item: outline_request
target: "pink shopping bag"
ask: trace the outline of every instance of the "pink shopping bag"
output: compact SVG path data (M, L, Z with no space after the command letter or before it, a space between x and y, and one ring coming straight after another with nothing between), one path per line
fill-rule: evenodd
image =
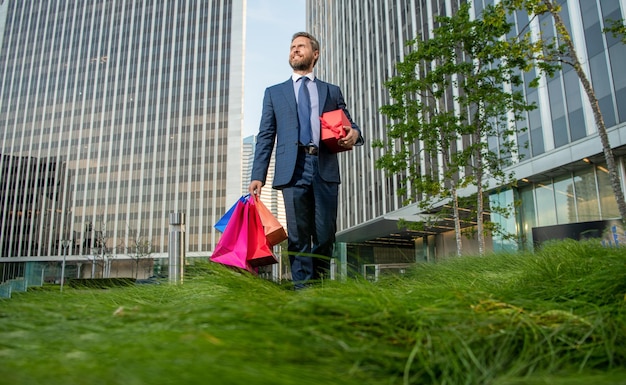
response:
M224 229L223 233L214 250L210 260L214 262L247 270L252 271L251 267L247 262L248 236L248 229L246 224L248 216L248 206L245 200L239 200L236 205Z

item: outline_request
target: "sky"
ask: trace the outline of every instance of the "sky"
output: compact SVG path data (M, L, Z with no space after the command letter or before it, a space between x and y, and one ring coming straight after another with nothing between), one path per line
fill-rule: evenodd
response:
M244 71L244 102L243 137L257 134L261 115L263 94L267 87L287 80L291 76L292 70L288 63L288 59L291 37L296 32L305 30L306 23L305 14L305 0L247 0L245 56Z

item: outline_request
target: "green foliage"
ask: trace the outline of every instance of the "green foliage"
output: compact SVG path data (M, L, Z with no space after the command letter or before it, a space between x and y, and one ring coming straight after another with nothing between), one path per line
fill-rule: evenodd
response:
M611 20L609 19L604 22L609 25L605 27L603 31L605 33L611 33L612 36L616 38L620 38L623 44L626 44L626 26L623 19L617 20Z
M403 276L389 275L374 283L357 279L344 282L331 282L299 292L215 264L195 263L182 285L144 285L98 289L37 290L14 294L13 298L0 301L0 383L13 384L300 384L560 384L580 383L607 384L623 383L626 361L626 254L623 249L605 248L596 243L561 242L547 245L535 254L509 254L455 258L432 264L420 264Z
M529 70L533 67L537 68L539 72L549 77L553 76L556 71L560 69L562 64L576 66L576 60L571 56L573 55L566 41L571 39L569 32L563 25L556 25L557 32L557 36L552 36L551 30L548 38L542 35L532 37L533 33L530 29L530 23L525 26L519 26L519 35L513 38L521 42L524 42L524 46L529 48L525 53ZM513 14L516 12L523 12L528 14L532 19L552 12L556 13L560 12L560 6L555 2L551 0L503 0L498 6L504 13ZM534 87L538 86L539 77L530 84Z

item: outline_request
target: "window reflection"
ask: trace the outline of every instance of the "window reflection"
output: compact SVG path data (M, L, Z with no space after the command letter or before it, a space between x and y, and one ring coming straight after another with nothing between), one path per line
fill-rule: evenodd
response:
M535 188L535 192L537 211L542 214L537 216L538 224L540 226L545 226L557 224L555 202L553 188L552 184L548 181L545 182L537 183Z
M597 192L594 173L593 169L589 168L575 173L574 179L575 191L577 201L578 213L579 222L597 220L601 219L599 209Z
M554 179L535 183L519 189L518 213L520 217L521 225L520 232L525 242L526 247L532 247L532 228L538 227L590 221L616 219L620 216L619 211L611 185L608 170L604 164L595 165L590 163L586 169L567 174Z
M574 184L570 175L554 180L554 191L557 221L558 224L572 223L577 221L576 208L574 190Z
M490 195L491 220L499 225L500 229L500 233L493 233L492 238L494 251L514 251L518 249L518 245L514 237L518 232L517 225L513 209L515 205L514 198L514 191L509 189L504 191Z
M525 241L525 247L532 249L532 228L536 226L535 202L533 194L534 190L532 186L520 190L520 199L521 203L520 208L522 226L521 229L522 235Z
M608 170L605 165L598 165L596 168L596 172L600 205L602 219L611 219L620 217L619 211L611 185Z

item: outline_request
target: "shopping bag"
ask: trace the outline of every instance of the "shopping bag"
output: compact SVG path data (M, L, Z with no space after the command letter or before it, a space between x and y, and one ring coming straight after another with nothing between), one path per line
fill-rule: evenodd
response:
M255 202L264 230L268 243L272 246L276 245L288 238L287 234L284 228L278 220L257 196Z
M249 198L247 202L248 206L248 243L247 262L250 266L255 267L269 265L279 262L272 252L271 247L266 236L258 209L259 205L255 198Z
M231 208L222 216L214 226L218 231L223 232L224 232L225 229L238 203L239 202L243 202L249 194L248 194L239 198L239 200L233 204Z
M210 260L214 262L247 270L252 271L251 266L247 263L248 243L248 227L247 225L249 213L249 206L246 200L239 200L236 204L228 222L220 239L216 245Z

